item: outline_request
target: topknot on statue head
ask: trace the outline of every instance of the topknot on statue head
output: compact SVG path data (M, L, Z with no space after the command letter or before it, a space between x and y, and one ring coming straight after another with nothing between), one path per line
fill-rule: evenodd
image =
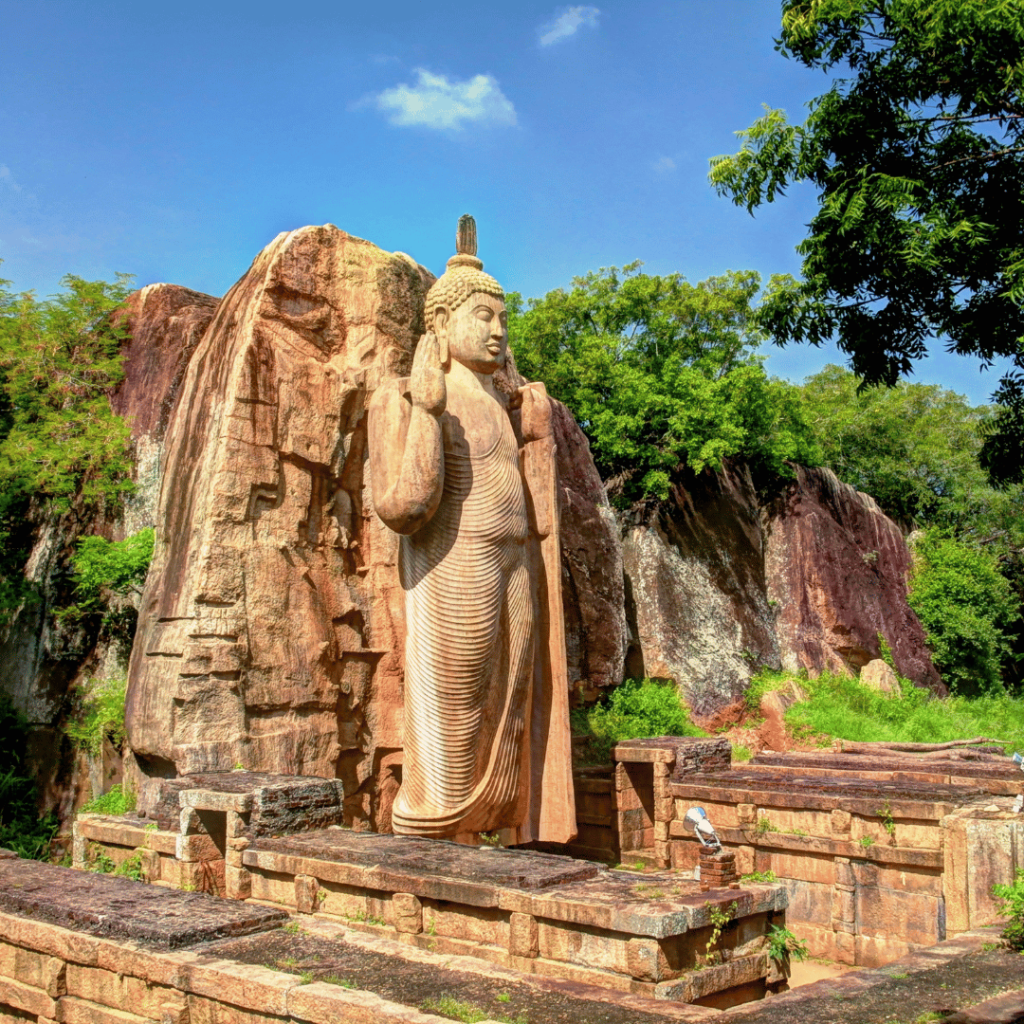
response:
M483 293L504 300L504 292L497 280L483 271L483 263L476 255L476 227L474 219L468 214L462 216L459 221L456 243L457 253L447 261L447 269L428 291L425 302L425 312L428 331L432 326L437 309L444 308L450 315L474 293Z

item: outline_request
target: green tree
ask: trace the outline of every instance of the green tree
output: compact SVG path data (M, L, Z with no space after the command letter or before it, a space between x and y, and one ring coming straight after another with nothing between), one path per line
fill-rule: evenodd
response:
M803 279L774 278L760 312L761 322L778 343L836 341L863 382L892 385L926 353L930 339L944 339L950 349L988 363L998 356L1010 357L1016 366L1004 381L1003 402L1017 402L1018 414L993 423L991 458L1003 480L1021 480L1020 414L1024 359L1024 6L1019 0L783 0L780 53L813 69L850 71L809 104L807 121L793 125L782 111L771 109L740 135L743 147L737 154L713 158L710 179L716 189L750 211L784 193L791 182L808 181L818 190L818 209L800 246Z
M64 292L41 302L30 293L14 294L4 289L10 282L0 281L0 620L28 596L21 572L31 539L28 527L30 506L45 506L59 514L73 508L85 515L118 500L131 487L128 425L109 408L109 393L123 378L120 349L128 334L125 319L115 314L129 291L129 275L118 275L117 283L92 282L70 275L63 279Z
M850 371L831 364L803 382L804 417L814 432L824 463L846 482L873 496L887 514L907 525L940 525L960 538L989 546L999 557L1024 544L1024 489L1019 484L995 490L978 462L984 430L992 415L989 407L971 407L964 397L937 385L899 383L891 389L883 386L861 387L861 381Z
M552 395L566 403L587 436L599 471L622 501L667 496L672 472L683 462L698 472L707 467L718 469L726 456L744 455L759 472L786 473L786 459L814 463L816 456L801 418L796 388L766 376L755 350L763 338L753 322L753 303L761 282L756 272L732 272L692 285L677 274L660 277L641 273L639 261L622 269L606 268L575 279L568 291L560 289L525 304L516 292L507 297L510 342L520 371L529 378L544 381Z
M973 695L1001 690L1004 668L1014 659L1011 638L1020 618L1020 603L991 554L953 539L934 530L926 533L915 547L915 566L911 581L909 602L925 628L935 663L945 683L958 694Z

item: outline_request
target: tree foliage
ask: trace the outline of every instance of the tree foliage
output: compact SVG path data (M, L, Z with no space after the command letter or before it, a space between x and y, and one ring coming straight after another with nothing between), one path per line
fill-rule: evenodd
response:
M692 285L677 274L661 277L641 273L639 261L621 269L608 268L574 279L570 290L559 289L525 304L516 292L508 296L510 342L520 371L529 378L544 381L550 393L568 406L589 439L597 468L625 501L667 496L671 474L683 462L698 472L707 467L718 469L725 457L742 454L759 470L784 474L786 459L814 463L816 456L800 415L795 387L767 377L755 352L763 337L754 325L752 304L761 283L756 272L732 272Z
M1020 619L1020 603L991 553L957 541L934 530L926 533L915 547L915 567L912 575L909 602L925 628L935 664L946 684L955 692L968 695L1001 691L1004 667L1013 657L1011 638Z
M814 432L824 463L846 482L875 497L885 512L907 526L941 526L961 539L989 545L999 554L1024 544L1024 489L1019 485L993 490L978 460L985 432L992 415L990 407L971 407L963 396L936 385L899 383L891 389L880 386L861 387L862 382L850 371L831 364L803 382L804 416Z
M29 293L15 294L4 289L10 282L0 281L0 618L28 596L21 570L32 539L26 529L30 506L42 504L59 513L74 507L84 514L115 502L131 487L128 425L109 408L109 393L123 378L120 349L128 330L123 318L115 315L128 292L129 275L118 275L117 283L92 282L70 275L63 279L64 292L41 302Z
M781 110L771 110L740 134L743 146L737 154L713 158L710 179L717 190L750 211L781 196L792 182L808 181L818 190L818 209L800 246L803 280L773 278L759 319L776 341L822 343L834 337L865 384L893 384L925 354L930 338L944 338L951 349L987 363L1002 355L1016 364L1006 380L1021 382L1024 365L1024 23L1021 0L784 0L779 52L810 68L851 72L810 103L806 122L792 124ZM993 443L993 462L1000 454L1003 479L1020 480L1021 451L1010 441ZM1018 421L996 422L993 435Z

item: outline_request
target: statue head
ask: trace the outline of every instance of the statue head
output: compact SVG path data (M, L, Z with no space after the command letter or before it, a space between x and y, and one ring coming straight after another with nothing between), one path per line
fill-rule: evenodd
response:
M425 302L425 317L427 329L433 331L438 338L442 364L447 369L452 358L478 372L493 373L505 365L507 346L506 316L503 290L497 281L483 270L483 263L476 255L476 228L472 216L466 215L460 218L457 236L457 254L448 260L446 271L429 290Z

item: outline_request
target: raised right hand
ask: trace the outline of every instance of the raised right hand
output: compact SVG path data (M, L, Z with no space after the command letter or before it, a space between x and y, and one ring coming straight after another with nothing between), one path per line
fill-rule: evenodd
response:
M440 415L446 407L446 387L443 369L441 365L438 341L433 332L429 332L421 338L414 355L410 381L410 395L413 405L423 409L435 417Z

